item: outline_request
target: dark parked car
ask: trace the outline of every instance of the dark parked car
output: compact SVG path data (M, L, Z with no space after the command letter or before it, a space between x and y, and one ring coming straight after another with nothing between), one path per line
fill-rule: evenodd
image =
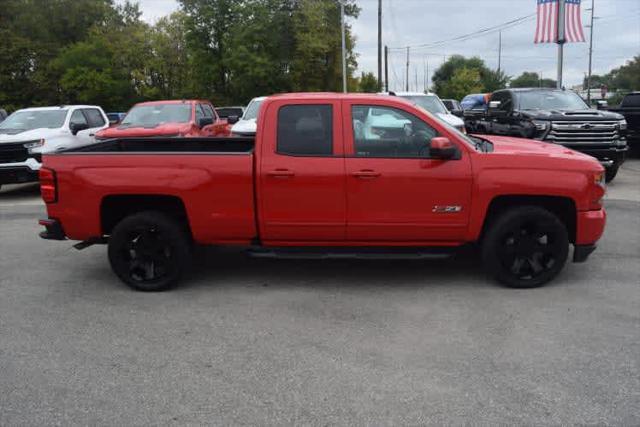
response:
M215 109L218 114L219 117L223 119L227 119L230 117L234 116L238 118L242 117L244 113L244 108L242 107L219 107Z
M123 120L126 115L126 113L118 112L109 112L111 113L106 113L109 121L109 124L112 125L118 124Z
M465 125L477 133L516 136L536 139L551 143L559 144L594 157L605 167L607 182L613 180L620 166L624 162L628 149L625 137L627 123L622 115L615 112L591 109L579 95L572 91L544 88L503 89L492 93L485 113L472 117L465 115Z
M442 99L442 101L449 111L453 114L459 117L463 117L463 110L461 104L457 100L453 99Z
M631 145L632 145L636 148L640 148L640 91L628 93L624 98L618 107L609 108L609 111L615 112L623 115L626 121L627 135L627 139Z

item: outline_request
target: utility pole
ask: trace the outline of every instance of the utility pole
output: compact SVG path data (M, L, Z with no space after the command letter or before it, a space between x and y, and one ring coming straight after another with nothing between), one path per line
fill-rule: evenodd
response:
M428 57L425 57L426 65L426 83L425 92L429 92L429 66Z
M388 92L389 90L389 84L388 63L388 46L384 45L384 66L385 72L384 70L385 80L385 91Z
M382 0L378 0L378 59L378 89L382 88Z
M562 81L563 77L563 46L565 42L565 0L558 0L558 16L557 22L558 36L557 40L558 48L557 73L557 88L560 89L563 87Z
M406 48L406 72L405 89L407 93L409 90L409 76L410 56L410 48L408 45Z
M346 55L346 47L345 24L344 1L340 0L341 25L341 32L342 54L342 63L343 85L343 92L347 94L347 78Z
M427 93L427 73L426 56L424 60L423 75L423 89L424 93Z
M591 96L590 92L591 88L592 62L593 46L593 38L594 16L594 6L595 0L592 0L591 11L590 34L589 57L588 71L587 82L587 102L590 106Z
M419 89L418 88L418 71L417 66L414 67L415 81L415 87L416 93Z
M497 70L498 74L500 74L501 68L501 60L502 42L501 31L499 31L499 38L498 57L498 65Z

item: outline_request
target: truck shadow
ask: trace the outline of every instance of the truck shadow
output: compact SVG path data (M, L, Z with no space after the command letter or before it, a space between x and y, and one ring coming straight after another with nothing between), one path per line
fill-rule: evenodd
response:
M483 272L478 253L471 248L466 248L450 258L435 260L397 260L333 259L310 260L306 259L267 259L253 258L238 250L211 248L198 248L192 270L178 288L184 289L211 286L221 287L254 286L283 288L298 287L398 287L450 286L454 284L469 286L479 283L492 283Z

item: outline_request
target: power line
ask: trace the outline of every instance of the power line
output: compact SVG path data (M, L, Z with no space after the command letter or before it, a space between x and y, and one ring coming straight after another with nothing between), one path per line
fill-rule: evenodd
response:
M388 48L391 50L403 50L409 47L413 50L417 49L430 48L454 42L467 40L467 39L489 34L509 28L523 23L534 18L537 15L534 13L511 20L495 26L485 28L459 36L434 42L410 46Z

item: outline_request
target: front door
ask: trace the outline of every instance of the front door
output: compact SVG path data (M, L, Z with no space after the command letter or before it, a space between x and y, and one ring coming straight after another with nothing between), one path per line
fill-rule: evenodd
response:
M414 244L436 244L462 240L466 232L469 216L472 180L470 160L461 149L460 158L449 160L430 159L429 142L431 138L442 135L424 120L399 108L388 106L359 105L353 102L345 102L343 107L351 117L346 126L353 128L345 133L347 142L346 167L347 193L347 240L383 244L387 242Z
M343 155L341 106L339 101L318 99L311 102L306 100L294 105L277 102L270 103L265 115L265 123L277 125L266 126L258 131L262 141L256 157L260 162L258 174L260 181L259 205L261 234L264 243L276 245L288 242L307 242L314 245L326 245L345 240L346 212L345 187L345 160Z

